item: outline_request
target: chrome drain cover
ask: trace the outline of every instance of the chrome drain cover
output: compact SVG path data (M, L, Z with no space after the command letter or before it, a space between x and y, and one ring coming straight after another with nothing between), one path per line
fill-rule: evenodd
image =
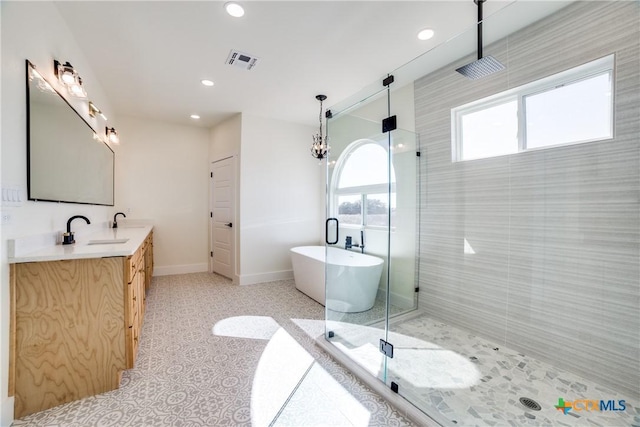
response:
M519 400L521 404L527 408L535 411L539 411L541 410L541 406L534 400L530 398L526 397L521 397Z

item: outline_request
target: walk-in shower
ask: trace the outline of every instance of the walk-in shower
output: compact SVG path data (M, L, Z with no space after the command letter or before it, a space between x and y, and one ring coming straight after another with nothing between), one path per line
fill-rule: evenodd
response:
M640 426L640 58L640 3L624 1L530 2L518 1L485 18L485 50L506 66L502 72L471 81L454 70L474 59L475 27L388 74L352 98L332 107L327 124L331 149L327 162L328 270L335 252L353 250L364 234L366 253L384 260L376 301L371 309L356 313L326 308L325 345L376 383L388 387L440 425L567 425ZM347 285L326 274L326 295Z

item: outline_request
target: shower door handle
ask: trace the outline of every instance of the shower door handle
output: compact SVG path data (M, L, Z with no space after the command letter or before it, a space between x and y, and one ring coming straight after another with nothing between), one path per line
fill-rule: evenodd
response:
M337 218L329 218L326 220L325 227L325 242L330 245L333 245L338 243L339 239L339 222ZM335 222L335 241L329 241L329 223L331 222Z

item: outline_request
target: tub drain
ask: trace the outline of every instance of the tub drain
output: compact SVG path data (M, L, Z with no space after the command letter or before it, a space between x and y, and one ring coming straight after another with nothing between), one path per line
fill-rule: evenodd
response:
M519 400L521 404L527 408L535 411L539 411L541 410L541 406L534 400L530 398L526 397L521 397Z

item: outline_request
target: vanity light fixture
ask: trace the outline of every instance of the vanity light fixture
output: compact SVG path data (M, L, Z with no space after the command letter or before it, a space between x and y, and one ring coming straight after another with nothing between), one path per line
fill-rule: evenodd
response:
M311 149L311 155L315 158L321 160L327 156L329 149L326 136L323 136L322 129L322 105L323 101L327 99L327 96L321 94L316 96L316 100L320 101L319 126L319 134L313 135L313 143Z
M76 83L79 77L76 71L72 65L68 61L63 64L56 60L54 60L54 73L61 83L68 87Z
M201 82L204 86L205 86L209 87L214 86L214 82L210 80L206 79L201 80Z
M113 127L109 128L110 127L105 127L105 134L107 138L107 139L110 143L117 144L119 143L119 139L117 131Z
M200 116L196 114L194 114L190 115L191 120L192 119L196 119L194 120L200 119Z
M226 11L230 16L238 18L243 16L245 12L243 7L239 4L235 2L227 2L224 6Z
M88 112L90 117L95 118L97 114L98 115L102 115L102 113L100 109L91 101L89 101L88 106L89 107L89 111Z
M82 85L82 80L75 69L68 61L63 64L56 60L54 60L54 73L59 80L67 89L72 96L79 98L86 98L87 94Z
M71 95L77 98L87 98L87 93L82 86L82 80L73 66L69 61L62 63L55 58L53 61L53 69L54 73L58 79L67 89Z
M82 84L82 80L79 76L76 84L71 85L68 89L71 95L76 97L79 98L86 98L87 94Z
M91 101L89 101L89 116L93 118L95 118L97 114L98 115L105 121L107 121L107 118L101 110Z

